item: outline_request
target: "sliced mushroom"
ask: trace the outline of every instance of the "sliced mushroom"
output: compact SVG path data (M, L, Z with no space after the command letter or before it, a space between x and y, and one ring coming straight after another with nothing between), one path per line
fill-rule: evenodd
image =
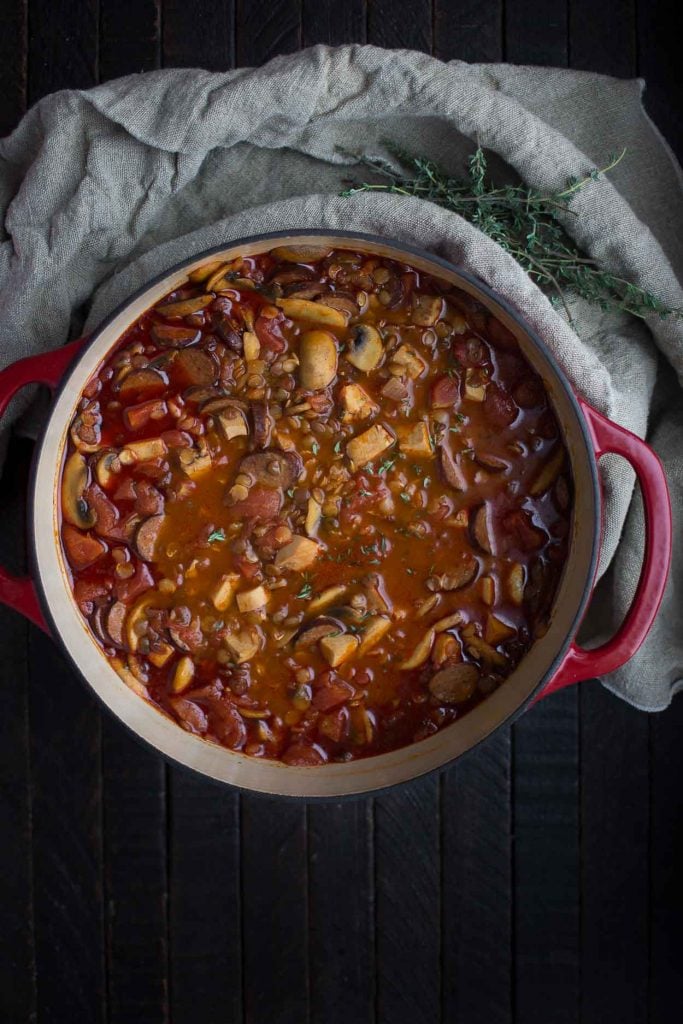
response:
M217 270L226 265L221 261L211 261L200 266L191 271L188 275L188 280L193 283L201 283L211 277Z
M300 536L294 536L291 542L280 549L275 558L275 565L282 570L295 571L303 571L309 568L316 560L320 551L320 545L314 540Z
M486 395L486 390L488 382L478 367L468 367L465 372L465 380L464 397L471 401L479 403L484 402Z
M138 695L144 698L148 696L147 687L139 681L123 660L118 658L112 658L110 663L116 672L125 684Z
M245 630L239 633L228 634L224 639L224 643L228 648L236 663L241 664L253 658L260 648L260 636L256 629L252 630Z
M241 581L241 577L236 574L225 574L220 579L213 587L208 595L217 611L226 611L231 603L238 585Z
M444 480L454 490L462 492L466 491L468 486L467 481L462 471L455 460L449 449L443 445L440 445L438 454L440 470Z
M486 605L492 606L495 601L495 591L496 593L494 577L486 576L480 580L480 584L482 599Z
M91 410L85 410L79 415L75 417L70 429L70 438L75 448L82 453L92 453L98 451L101 446L101 419L99 415Z
M475 693L480 676L479 670L473 664L456 664L445 668L435 673L429 683L429 689L432 696L441 703L449 704L454 703L461 703L470 699Z
M495 541L491 521L491 515L488 503L484 502L474 513L471 523L471 531L474 539L481 549L490 554L495 554Z
M215 416L216 422L224 437L228 440L241 436L247 436L249 433L248 423L244 411L235 404L228 401ZM205 406L201 411L205 411Z
M508 468L508 463L503 459L490 453L482 452L475 453L474 459L479 465L492 472L501 472Z
M109 451L101 455L96 464L95 469L95 475L100 486L106 490L113 485L115 476L121 471L121 464L116 451Z
M118 386L117 390L121 396L127 396L134 393L138 396L151 396L161 394L168 385L168 377L161 371L150 367L131 371Z
M347 317L340 311L327 306L320 302L315 302L303 299L293 298L276 299L276 304L283 312L290 319L322 324L324 326L335 328L342 328L346 327Z
M457 626L461 624L463 620L462 612L457 611L441 619L434 623L433 627L436 633L439 634Z
M558 445L542 467L532 483L530 489L531 496L538 496L548 489L556 480L564 464L565 452L562 445Z
M305 524L305 531L308 537L316 537L322 517L322 506L312 495L308 500Z
M252 331L244 331L242 338L244 359L248 362L252 362L258 359L260 355L261 345L257 335Z
M243 613L253 612L264 607L269 602L270 594L263 586L259 585L251 590L241 592L236 595L236 600L239 611Z
M138 528L135 537L135 548L140 557L145 561L150 562L154 561L156 547L160 533L165 521L165 516L161 514L151 516L142 522Z
M473 623L470 623L461 630L463 643L468 654L473 657L478 659L486 665L503 668L507 663L505 656L501 654L492 646L484 640L477 634L476 627Z
M432 327L441 316L443 309L443 300L441 297L415 293L413 299L412 322L420 326Z
M430 628L418 643L409 657L398 665L399 669L404 670L411 670L419 667L426 662L430 655L436 634L434 629Z
M336 340L329 332L320 330L306 331L301 337L299 353L300 362L299 373L300 383L302 387L308 390L322 390L332 383L336 375L338 357Z
M510 569L507 579L507 589L509 598L513 604L519 607L523 604L526 578L526 571L524 565L520 563L513 563Z
M332 605L336 601L347 593L348 587L345 585L333 585L323 591L309 603L308 608L309 614L315 614Z
M359 314L359 306L351 296L335 293L326 295L324 301L327 306L339 310L347 316L349 320Z
M210 293L194 297L163 304L156 307L156 311L163 316L171 318L182 318L197 312L205 308L213 302L215 296Z
M486 619L485 632L484 634L486 642L495 646L515 636L516 632L515 628L506 623L496 616L489 614Z
M319 262L327 256L330 252L330 248L321 246L309 245L300 245L290 246L286 245L274 248L270 253L274 258L285 262L310 264Z
M250 476L254 482L273 488L289 489L299 478L303 471L303 462L298 453L291 451L285 452L275 449L270 449L265 451L248 455L241 460L239 466L239 472Z
M96 515L85 499L84 493L89 481L89 472L85 457L79 452L73 452L66 461L62 477L61 498L62 514L67 523L84 530L91 528L96 523Z
M154 323L151 328L151 335L156 344L165 348L184 348L197 342L201 339L201 331L195 328L184 327L159 323Z
M381 361L384 354L384 349L381 337L376 328L366 324L359 324L352 330L345 353L345 358L358 369L364 372L369 372L377 367Z
M173 647L168 643L160 641L155 641L154 647L152 648L147 656L149 661L156 667L160 668L163 667L175 652Z
M254 445L259 448L266 449L270 442L272 430L274 425L267 401L260 399L254 399L251 404L253 427Z
M345 625L339 620L329 616L321 616L303 624L294 635L292 642L294 647L305 649L314 647L322 638L338 633L345 633Z
M361 636L359 649L359 653L365 653L373 648L390 630L392 626L391 620L384 616L374 616L366 619Z
M477 574L479 566L477 557L465 551L460 562L456 564L445 573L428 577L426 584L429 590L451 591L463 588L473 581Z
M125 620L125 644L130 652L135 652L138 650L140 635L139 628L146 617L147 610L153 605L156 595L148 593L141 596L131 608Z

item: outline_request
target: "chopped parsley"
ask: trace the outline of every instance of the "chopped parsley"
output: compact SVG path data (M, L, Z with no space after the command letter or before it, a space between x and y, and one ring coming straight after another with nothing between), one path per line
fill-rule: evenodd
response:
M311 450L314 456L315 456L319 453L320 447L318 442L317 441L313 441L311 446Z
M341 450L342 443L339 439L334 445L334 452L338 454L342 451Z
M400 499L405 503L409 503L411 499L409 494L405 492L401 492L399 495Z
M396 461L397 455L382 462L379 467L377 473L381 475L389 471L394 465Z
M303 600L310 600L313 591L311 583L307 582L303 584L300 590L296 595L296 598Z
M215 530L209 535L208 540L209 543L217 542L221 542L225 541L226 537L225 532L222 528L218 528L220 529Z

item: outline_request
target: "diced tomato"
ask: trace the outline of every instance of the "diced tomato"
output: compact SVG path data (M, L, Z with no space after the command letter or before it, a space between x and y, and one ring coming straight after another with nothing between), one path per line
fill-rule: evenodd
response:
M255 578L261 570L261 565L259 561L250 561L245 555L237 554L233 556L234 565L237 570L247 581Z
M348 709L341 707L335 711L322 717L319 723L319 730L321 734L336 743L340 742L347 736L349 725L349 718Z
M136 497L135 484L134 480L128 476L119 486L113 495L114 501L134 501Z
M141 562L138 564L134 575L126 579L116 581L115 586L115 592L117 599L127 604L133 601L145 591L152 587L154 582L151 574L146 564Z
M135 503L134 508L136 512L143 516L147 516L158 515L164 512L164 497L153 484L146 480L135 482Z
M458 378L445 375L437 379L430 387L430 403L432 408L450 408L454 406L458 403L460 396L460 386Z
M263 316L259 316L256 320L254 326L254 330L263 349L275 353L280 353L284 351L287 343L281 331L281 328L284 321L284 317L280 316L272 318L267 318Z
M466 367L483 366L488 360L490 355L489 350L485 343L475 336L464 336L455 338L452 344L452 353L457 362Z
M208 719L206 714L200 706L192 701L184 698L176 698L170 701L173 711L180 720L180 724L189 732L200 735L206 733L208 726Z
M100 540L66 523L62 526L62 537L71 566L78 571L83 570L97 561L106 552L106 545Z
M76 581L74 585L74 596L79 607L85 616L91 614L95 602L97 598L105 596L111 588L111 583L103 579L85 579L81 578Z
M119 521L119 511L113 503L99 486L93 482L85 491L86 500L96 513L95 532L104 537L109 537Z

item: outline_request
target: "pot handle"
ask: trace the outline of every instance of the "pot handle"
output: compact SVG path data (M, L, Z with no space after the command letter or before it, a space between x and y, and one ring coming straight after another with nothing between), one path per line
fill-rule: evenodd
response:
M10 401L21 388L31 383L42 383L55 390L66 370L85 342L85 338L80 338L60 348L19 360L0 371L0 416L3 415ZM37 594L31 577L16 577L0 566L0 603L13 607L49 635L49 630L43 616Z
M665 589L671 560L672 528L670 499L663 467L656 453L637 436L607 419L584 401L579 399L591 436L596 457L609 453L621 455L632 465L641 487L645 522L645 545L642 569L633 601L621 625L611 639L595 649L587 650L573 642L564 660L553 678L538 697L543 697L566 686L610 673L626 663L637 651L645 639L657 614Z

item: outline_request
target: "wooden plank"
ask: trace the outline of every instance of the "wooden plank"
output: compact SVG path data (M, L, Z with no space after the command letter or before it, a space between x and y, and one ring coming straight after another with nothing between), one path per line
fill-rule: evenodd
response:
M195 1024L199 1015L205 1024L243 1020L242 992L239 794L180 768L170 767L169 772L170 827L169 832L169 913L171 1018L174 1024Z
M303 0L303 45L307 46L322 43L330 45L341 45L345 43L363 43L366 39L366 24L367 12L365 0L347 0L343 4L337 0Z
M443 1022L464 1020L469 1024L510 1024L512 1011L512 941L511 737L509 729L495 734L442 777L442 836Z
M580 905L578 739L578 695L575 687L550 696L530 710L513 728L513 749L515 862L514 867L515 902L514 935L515 963L515 1019L549 1021L558 1024L576 1024L579 1012L579 927Z
M223 0L218 4L211 0L193 0L192 4L184 0L163 0L163 64L167 67L199 67L212 71L222 71L235 66L235 0Z
M307 1019L309 1001L308 936L307 810L305 804L249 795L242 795L241 831L243 962L243 983L245 1020L250 1022L275 1021L279 1024L299 1024Z
M679 5L667 0L650 0L637 4L637 40L638 74L646 79L645 104L648 111L673 148L679 160L683 160L683 84L680 67L680 12Z
M597 4L592 0L571 0L569 7L569 41L570 67L629 78L635 74L636 52L635 0L614 0L609 4Z
M28 636L28 623L17 613L0 605L0 691L4 697L0 719L0 833L5 854L0 880L0 906L2 910L2 927L0 931L0 1018L4 1021L26 1021L34 1017L34 951L31 861L31 807L26 645ZM3 511L3 528L0 532L0 564L16 573L24 570L25 497L32 446L28 441L10 443L0 483L0 505Z
M434 0L434 55L444 60L456 59L471 62L496 62L501 60L503 48L503 0L489 0L485 5L479 0Z
M683 874L680 869L683 859L683 742L683 699L679 693L666 711L650 717L651 785L650 904L651 908L649 974L650 1000L649 1011L651 1024L674 1024L680 1019L683 1002L683 989L681 921L683 917Z
M99 72L102 81L125 75L153 70L160 66L160 0L100 0L100 27Z
M103 947L101 739L100 709L54 643L35 627L30 627L28 658L31 737L33 886L36 957L36 1008L38 1021L85 1021L92 1024L105 1021L105 978Z
M372 812L372 801L357 800L340 804L313 804L309 809L310 945L311 1019L329 1024L371 1024L374 1020L374 874Z
M108 1024L124 1024L129 1021L163 1022L168 1019L167 981L166 858L166 815L165 766L161 757L142 745L111 717L107 715L103 729L104 843L106 913L106 948L109 1014Z
M432 1024L440 1019L441 987L440 954L440 798L438 777L431 776L378 796L375 801L375 843L377 1015L379 1021L409 1021L413 1024Z
M98 81L98 0L81 0L76 13L72 0L31 0L28 21L28 101L31 105L45 94L64 88L88 88Z
M367 41L378 46L394 48L420 50L431 54L433 45L432 5L431 0L368 0Z
M582 1024L599 1024L611 1018L623 1024L644 1024L647 1020L648 903L648 880L647 873L649 821L648 717L608 693L596 680L580 684L581 730L581 826L582 906L581 938Z
M301 0L239 0L237 11L236 42L237 66L259 66L280 54L298 51L301 45L302 17Z
M3 7L3 30L0 36L0 137L7 135L13 130L26 108L27 76L26 46L27 34L28 0L5 0Z
M506 0L504 9L505 17L505 60L515 64L567 66L569 56L567 31L568 27L568 0Z

